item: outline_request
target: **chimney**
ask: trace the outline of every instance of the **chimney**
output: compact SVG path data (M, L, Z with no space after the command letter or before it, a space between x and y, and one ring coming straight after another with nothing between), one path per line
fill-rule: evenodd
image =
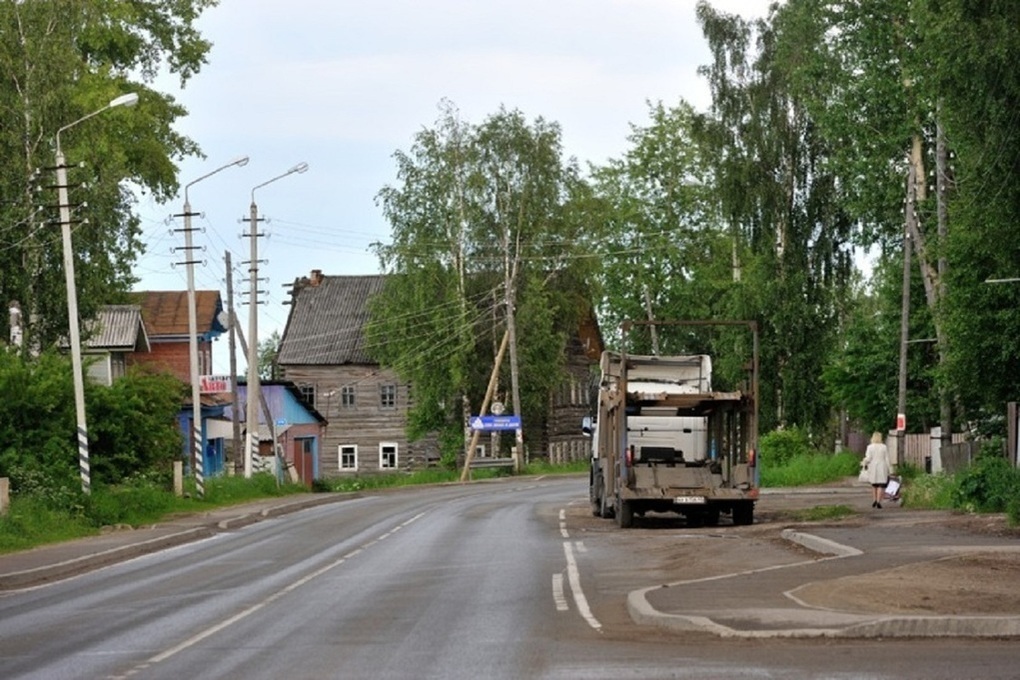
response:
M311 287L317 287L321 282L323 278L322 270L318 269L311 270L310 283Z

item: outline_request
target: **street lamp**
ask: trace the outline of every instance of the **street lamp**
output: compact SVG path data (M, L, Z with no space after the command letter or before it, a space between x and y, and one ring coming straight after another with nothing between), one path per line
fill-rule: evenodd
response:
M111 108L122 106L132 106L138 102L138 93L128 93L114 99L104 107L58 129L55 138L56 150L55 165L62 236L63 257L66 281L69 324L69 340L71 348L74 386L80 473L83 493L89 494L91 490L87 427L86 420L78 312L74 265L70 225L71 221L68 191L66 160L63 153L60 140L61 133L82 122Z
M191 219L193 215L188 195L188 191L191 186L229 167L242 167L249 162L248 156L242 156L186 184L184 188L184 223L188 294L190 376L192 400L192 435L189 450L194 461L195 469L196 490L199 497L204 497L204 464L202 446L201 408L200 399L199 373L194 265L196 261L191 255L193 251Z
M282 174L255 186L251 189L250 223L249 233L250 241L250 260L249 269L250 285L248 347L248 369L246 403L246 419L248 438L244 466L244 476L250 479L252 472L252 463L259 447L258 430L258 394L260 390L257 361L257 321L258 269L257 232L258 214L254 191L271 183L295 173L299 174L307 171L308 163L301 162Z

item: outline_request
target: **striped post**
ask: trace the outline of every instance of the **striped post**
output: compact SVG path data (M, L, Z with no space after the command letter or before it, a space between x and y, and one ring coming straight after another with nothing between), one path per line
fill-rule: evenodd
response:
M91 493L91 485L89 455L88 444L87 429L83 422L77 427L80 472L82 484L82 492L87 495Z
M192 451L195 453L195 470L196 493L199 498L204 498L204 452L202 448L202 441L201 422L193 423Z

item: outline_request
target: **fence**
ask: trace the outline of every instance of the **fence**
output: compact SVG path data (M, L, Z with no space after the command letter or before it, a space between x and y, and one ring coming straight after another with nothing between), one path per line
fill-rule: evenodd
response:
M920 434L909 434L905 436L904 449L900 455L896 455L895 459L900 463L905 463L923 470L930 470L933 453L933 446L939 447L939 437L925 433ZM976 453L979 443L965 441L965 433L953 433L951 439L951 443L941 453L942 470L949 472L955 472L967 466ZM887 441L893 449L896 445L896 439L894 435L890 434Z

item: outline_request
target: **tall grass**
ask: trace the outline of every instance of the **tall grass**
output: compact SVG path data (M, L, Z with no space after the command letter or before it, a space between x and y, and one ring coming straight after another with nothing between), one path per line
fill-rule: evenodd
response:
M799 454L790 457L780 464L770 465L763 459L760 472L760 486L767 487L801 486L834 482L856 474L859 470L860 460L856 454L845 452L834 455L817 453Z
M171 514L203 512L216 508L264 498L306 492L307 487L297 484L278 484L272 475L260 474L248 479L241 477L214 477L206 480L204 498L197 497L193 480L189 481L184 497L177 498L166 483L154 479L140 478L115 487L96 486L90 495L72 494L69 502L67 493L13 494L7 514L0 516L0 553L21 550L40 545L95 535L108 526L127 525L136 527L157 522Z

